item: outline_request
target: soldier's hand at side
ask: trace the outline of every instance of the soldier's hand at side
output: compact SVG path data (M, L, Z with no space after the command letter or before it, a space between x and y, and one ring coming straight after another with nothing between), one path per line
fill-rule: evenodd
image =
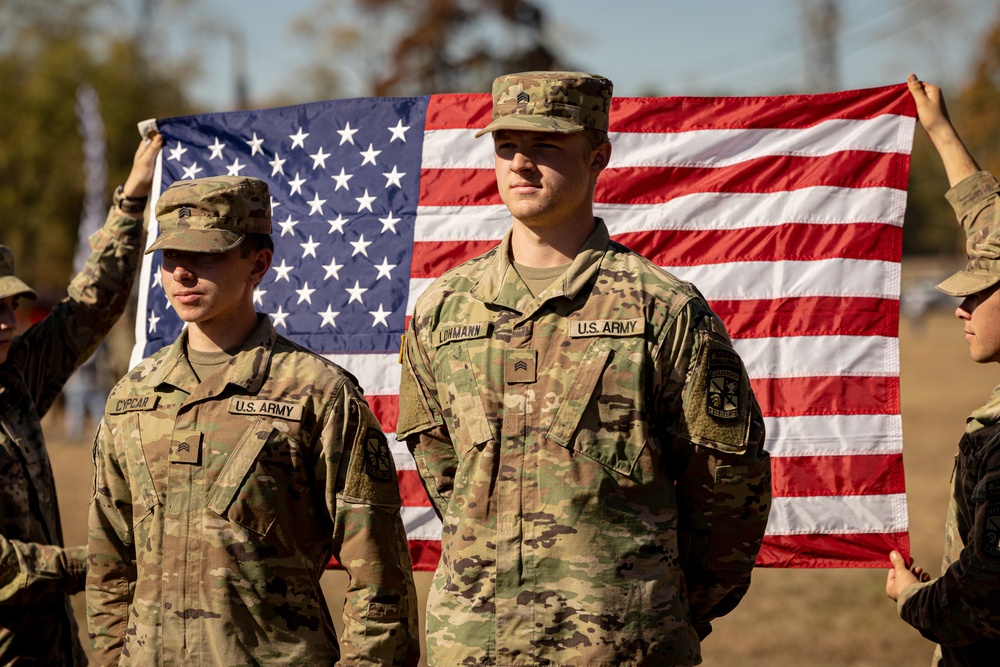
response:
M142 139L135 153L131 171L123 186L123 194L128 197L142 198L148 196L152 188L156 157L163 145L163 138L161 134L155 132L148 139Z
M930 575L919 566L915 566L911 569L907 567L906 563L901 554L893 550L889 555L893 568L887 572L886 593L888 597L894 601L898 600L900 593L909 585L920 582L926 582L930 580Z

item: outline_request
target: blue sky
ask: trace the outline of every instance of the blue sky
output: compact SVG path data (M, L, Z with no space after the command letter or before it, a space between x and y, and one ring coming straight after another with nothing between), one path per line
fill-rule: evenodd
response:
M603 74L615 81L616 95L629 96L653 93L669 95L757 95L778 92L810 92L878 86L903 81L910 71L947 88L962 85L985 33L1000 17L996 0L842 0L840 83L806 81L798 0L535 0L547 11L551 41L573 66ZM295 78L313 55L298 47L277 48L289 39L291 19L306 15L317 1L275 2L268 0L200 0L197 12L224 18L228 27L246 35L251 99L265 99L283 91L293 90ZM231 54L225 39L210 40L174 25L158 32L167 49L176 53L197 53L203 70L192 89L196 101L206 109L222 111L232 107ZM367 93L351 72L344 72L348 97ZM169 16L158 16L159 22L169 23Z

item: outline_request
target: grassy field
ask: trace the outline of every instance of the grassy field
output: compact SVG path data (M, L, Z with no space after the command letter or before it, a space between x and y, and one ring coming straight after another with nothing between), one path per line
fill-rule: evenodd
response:
M894 606L884 595L885 570L757 570L748 596L732 614L718 621L704 645L704 664L710 667L902 667L928 665L933 646L896 617ZM954 453L967 414L984 401L1000 378L996 366L979 366L970 361L960 323L948 312L931 312L919 327L903 320L900 339L904 455L912 547L915 560L937 574L943 543L943 526ZM83 544L86 538L86 509L91 481L89 443L70 443L58 438L61 428L54 415L46 419L45 426L59 492L65 536L68 544ZM323 579L332 606L339 609L343 600L344 574L330 571ZM427 573L417 573L417 585L423 596L431 579ZM83 625L83 596L73 598L78 617Z

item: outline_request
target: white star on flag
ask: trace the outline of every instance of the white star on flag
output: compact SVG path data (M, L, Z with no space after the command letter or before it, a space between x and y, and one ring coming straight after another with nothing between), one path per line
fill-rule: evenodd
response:
M218 159L222 160L222 152L225 148L225 144L223 144L219 141L218 137L215 137L214 143L208 146L211 151L210 160L218 158Z

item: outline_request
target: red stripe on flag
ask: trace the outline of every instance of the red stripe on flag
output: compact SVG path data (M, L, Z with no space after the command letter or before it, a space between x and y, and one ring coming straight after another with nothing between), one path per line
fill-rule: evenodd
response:
M635 205L664 203L690 194L722 192L758 194L784 192L819 186L861 188L883 187L906 190L909 155L863 151L844 151L825 156L809 157L777 155L750 159L730 166L716 167L626 167L605 169L597 183L595 202ZM421 169L420 206L453 206L502 205L494 170L469 168Z
M904 85L893 85L879 88L807 95L743 97L613 98L610 116L610 131L665 133L713 129L791 129L815 126L816 119L827 120L831 118L862 120L889 114L916 117L915 104L910 96L899 94ZM430 96L425 123L425 130L479 128L485 127L491 119L491 95L483 93L475 94L443 94ZM809 114L802 114L803 105L808 105Z
M874 89L847 91L805 96L800 95L756 97L683 97L659 98L613 98L610 119L610 131L665 133L715 129L764 129L777 128L790 129L816 126L817 119L826 120L833 118L862 120L881 116L887 113L915 117L916 111L912 97L899 94L904 85L894 85ZM803 114L803 106L807 106L809 113Z
M837 258L895 261L899 255L902 241L902 230L895 226L876 223L855 223L851 224L786 224L769 227L758 227L723 230L655 230L617 234L612 238L661 266L687 266L722 263L738 258L742 261L804 261ZM481 254L498 244L498 240L436 241L414 242L411 276L421 278L437 277L447 270Z
M711 307L725 324L730 336L735 339L789 336L844 335L897 337L899 300L862 297L789 297L770 300L716 300L710 302Z
M902 454L885 454L881 455L865 455L772 457L772 491L775 497L875 495L904 493Z
M486 126L491 120L492 99L489 94L481 93L436 94L429 97L424 124L425 131L447 129L478 129Z
M400 491L403 502L406 506L413 506L430 507L431 504L420 478L418 471L414 470L397 470L397 474Z
M497 186L495 172L490 169L471 169L451 168L445 169L425 168L421 170L419 201L421 206L456 206L503 205Z
M410 539L408 542L414 571L435 571L441 554L441 543L437 540L420 540Z
M756 562L758 567L872 567L890 567L887 554L894 549L904 554L909 554L909 540L907 532L885 533L816 534L766 536Z
M874 223L854 223L850 224L791 224L723 230L672 230L632 232L614 235L616 240L661 266L689 266L729 262L738 257L740 262L789 260L804 261L834 258L845 258L892 261L899 257L902 241L902 229L896 226Z
M369 406L385 432L390 433L395 433L399 412L399 402L398 395L366 395L365 398Z
M414 242L411 264L411 278L436 278L449 269L459 265L482 254L497 245L500 241L491 239L483 241L470 240L449 242Z
M847 414L900 414L899 387L899 378L894 376L819 376L817 377L765 378L752 379L751 384L764 416L770 417Z

